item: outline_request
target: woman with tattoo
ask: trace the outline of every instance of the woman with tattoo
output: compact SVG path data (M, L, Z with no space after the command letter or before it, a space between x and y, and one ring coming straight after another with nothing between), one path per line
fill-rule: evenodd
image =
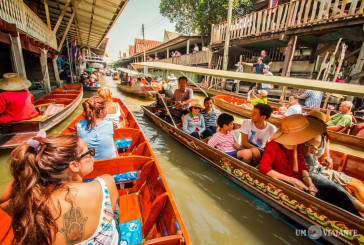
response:
M97 160L112 158L117 157L117 148L115 144L113 139L114 131L113 123L109 120L104 118L107 116L107 106L105 100L97 96L93 96L85 101L83 104L85 119L87 120L80 120L77 124L77 135L83 139L86 143L89 148L93 147L95 150L95 155L94 159Z
M9 160L11 172L14 178L0 198L0 207L12 217L11 227L14 234L13 244L118 244L119 237L118 232L118 225L113 218L118 199L118 192L113 178L109 175L103 175L90 182L84 183L81 178L93 171L93 163L94 149L88 148L85 142L76 135L59 135L46 138L44 131L16 148L11 154Z

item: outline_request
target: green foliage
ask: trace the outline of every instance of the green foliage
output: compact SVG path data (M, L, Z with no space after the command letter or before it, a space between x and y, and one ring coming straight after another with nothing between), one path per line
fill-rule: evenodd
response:
M160 13L171 21L176 23L176 31L183 34L197 34L203 36L210 36L212 24L217 24L221 23L227 19L228 9L228 4L229 0L161 0L160 7ZM245 15L253 11L253 5L251 0L233 0L233 18Z

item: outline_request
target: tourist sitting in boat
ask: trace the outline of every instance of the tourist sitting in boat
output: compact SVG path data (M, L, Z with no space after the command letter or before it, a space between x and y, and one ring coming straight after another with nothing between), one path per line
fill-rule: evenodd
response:
M187 78L183 76L178 79L178 84L179 88L176 90L174 92L173 98L166 98L165 96L164 100L171 101L175 102L175 107L174 109L179 111L181 114L181 116L186 114L189 112L188 109L191 105L192 100L193 102L193 91L192 89L187 87Z
M364 214L364 184L359 180L351 177L342 172L340 172L333 170L333 161L330 155L329 144L329 140L328 136L326 132L322 134L317 136L305 143L307 148L304 155L307 168L309 169L309 174L311 178L314 185L321 184L326 184L331 185L345 193L357 209L359 211ZM323 124L325 119L325 114L318 111L314 110L308 113L308 117L314 118ZM347 187L349 189L353 191L357 198L348 193L343 187ZM319 158L323 158L322 163L323 165L319 162Z
M97 78L95 74L91 74L89 81L90 83L90 87L92 87L96 85L97 83Z
M265 90L258 90L258 97L254 94L254 90L249 90L251 91L248 91L247 101L251 103L253 105L255 105L259 103L267 104L267 98L268 92ZM251 99L250 95L252 95L254 99Z
M252 111L251 119L245 119L240 128L241 136L241 144L243 148L241 153L242 157L242 161L253 166L257 166L259 164L260 160L265 148L266 144L270 138L276 131L276 127L272 124L266 121L268 120L272 113L272 108L268 105L260 103L256 104Z
M22 78L18 74L14 73L6 73L0 81L0 123L7 123L31 119L36 117L40 114L35 108L33 104L34 102L33 95L29 93L27 89L31 86L31 82L29 80Z
M174 74L170 74L172 75L168 76L168 80L164 87L164 92L166 97L171 98L173 98L174 93L178 88L178 84L177 77L174 76Z
M204 118L200 111L202 107L201 105L197 103L193 103L191 107L189 108L190 112L189 113L184 115L184 117L182 129L185 133L189 134L194 137L198 139L204 138L203 134L206 129L205 124Z
M12 217L11 224L14 244L91 244L95 241L100 241L104 244L117 244L119 239L118 231L119 227L118 218L114 212L118 205L117 201L119 197L116 185L112 175L101 175L91 182L83 183L83 177L92 172L94 163L93 157L94 149L88 148L84 141L75 135L59 135L46 138L44 130L42 134L22 144L12 151L9 159L11 172L14 179L8 186L0 197L0 207Z
M307 118L300 114L295 114L282 119L281 128L275 133L267 144L261 160L260 162L259 171L271 177L279 179L292 185L301 190L305 191L318 198L342 208L354 214L359 216L359 213L344 192L338 190L330 185L322 184L314 185L309 175L309 171L305 164L304 153L305 148L303 143L315 137L315 136L323 134L326 130L325 125L312 118L307 117Z
M203 138L206 138L212 136L215 132L216 134L217 124L217 120L218 116L222 113L218 109L214 108L214 102L212 98L210 97L206 97L204 100L204 106L205 108L201 110L201 114L203 115L205 123L206 129L203 133Z
M135 84L133 85L136 86L145 86L145 84L143 83L141 78L137 78L137 80Z
M114 123L114 127L116 128L125 127L125 115L123 111L120 107L119 103L115 102L113 102L112 94L109 88L105 87L104 88L100 88L98 91L98 95L105 100L106 104L107 112L105 119L108 119Z
M299 96L299 99L301 99L305 100L305 106L311 108L320 108L321 106L322 96L322 92L320 91L310 90L306 90L304 93Z
M280 98L280 100L282 107L280 107L278 111L274 114L280 115L283 117L284 117L296 114L302 114L302 108L299 102L299 96L296 94L291 94L289 98L289 106L287 110L287 106L286 108L285 103L283 97Z
M222 113L218 118L217 123L219 127L220 128L218 132L214 134L210 140L208 141L208 145L217 149L233 157L238 159L242 159L243 155L242 154L242 149L240 145L237 141L233 131L233 127L234 117L231 115L224 113Z
M205 78L202 78L202 80L200 84L200 87L203 88L207 88L208 86L206 80L205 82Z
M77 124L77 135L81 137L86 143L88 147L95 149L95 155L94 159L97 160L112 158L117 157L117 149L113 140L114 130L113 123L109 120L105 118L107 114L107 109L105 100L97 96L93 96L85 101L82 105L84 110L85 120L80 120Z
M339 111L340 112L331 117L330 115L331 111L332 110L328 109L327 110L326 118L327 130L335 131L339 131L344 128L346 127L350 127L352 125L352 121L353 117L351 113L351 110L354 104L350 101L345 101L340 104Z

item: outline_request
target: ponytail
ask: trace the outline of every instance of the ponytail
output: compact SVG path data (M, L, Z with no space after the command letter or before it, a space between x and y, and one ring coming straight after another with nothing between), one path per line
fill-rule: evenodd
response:
M96 119L101 117L101 112L106 108L105 101L105 100L97 96L93 96L85 101L83 104L85 118L87 122L87 126L90 131L96 124Z

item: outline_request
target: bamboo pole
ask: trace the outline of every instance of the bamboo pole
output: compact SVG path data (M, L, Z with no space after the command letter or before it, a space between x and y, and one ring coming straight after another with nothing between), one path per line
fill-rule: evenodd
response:
M316 80L319 80L319 78L326 63L329 53L330 52L326 52L326 54L322 64L321 64L319 72L317 77Z
M198 88L204 93L207 98L208 96L208 95L205 91L205 90L198 86L193 80L188 77L185 73L181 72L182 75L184 76Z
M290 71L293 59L295 54L295 50L297 41L297 36L294 37L293 45L290 58L286 72L285 76L288 77L290 77ZM284 102L286 100L287 90L286 92L287 88L288 87L284 86L282 91L281 98L283 98Z

